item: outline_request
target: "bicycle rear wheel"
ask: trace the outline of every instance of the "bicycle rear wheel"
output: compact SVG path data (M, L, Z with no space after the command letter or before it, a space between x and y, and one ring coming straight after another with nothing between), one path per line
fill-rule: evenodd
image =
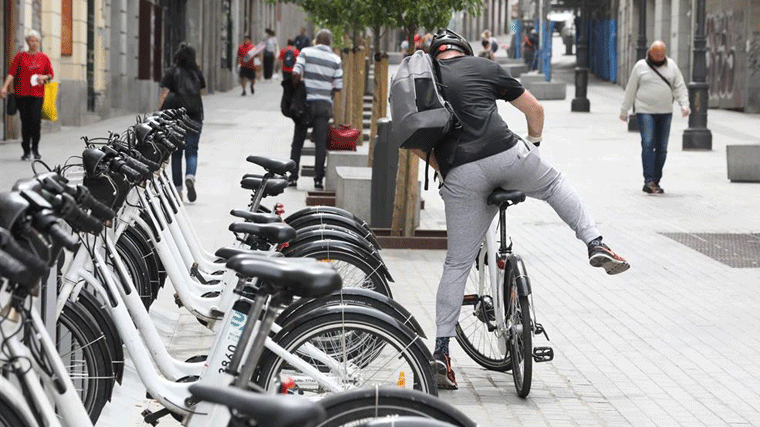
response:
M521 397L526 397L530 392L532 381L532 366L533 362L532 351L532 325L529 298L525 296L519 296L516 283L516 272L513 268L509 270L507 292L507 324L509 335L513 379L517 393Z
M512 368L511 358L506 343L506 337L501 337L496 324L494 300L496 296L490 294L495 287L491 285L487 264L488 257L483 247L477 257L470 271L465 289L465 296L462 308L456 328L456 339L467 355L484 368L495 371L503 372L508 371ZM498 285L503 286L503 269L498 269ZM481 280L483 292L481 294Z
M317 426L322 427L360 426L367 422L388 417L403 416L414 416L446 422L455 426L472 427L477 425L460 411L444 401L428 395L410 390L405 390L393 388L374 388L348 391L331 395L320 401L327 413L327 419Z

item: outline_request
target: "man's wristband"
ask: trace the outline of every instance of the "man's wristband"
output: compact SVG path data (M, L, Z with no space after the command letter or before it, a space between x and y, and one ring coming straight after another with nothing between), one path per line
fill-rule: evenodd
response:
M542 137L536 137L529 135L528 134L525 138L527 141L537 146L539 146L542 141Z

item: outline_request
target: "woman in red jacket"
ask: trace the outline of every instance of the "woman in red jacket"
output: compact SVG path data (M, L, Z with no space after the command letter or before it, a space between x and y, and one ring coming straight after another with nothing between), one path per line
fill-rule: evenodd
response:
M44 96L44 85L53 78L53 70L49 58L39 50L40 46L40 34L36 31L32 30L27 33L26 40L29 50L18 52L14 58L9 69L8 75L0 92L0 97L6 97L11 83L14 83L16 102L22 122L22 143L23 153L22 160L30 160L30 153L36 160L41 158L38 148L40 138L41 118L41 113Z

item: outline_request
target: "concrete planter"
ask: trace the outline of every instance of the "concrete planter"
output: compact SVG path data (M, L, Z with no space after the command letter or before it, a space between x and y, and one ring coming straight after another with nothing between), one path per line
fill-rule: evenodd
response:
M733 182L760 182L760 145L727 145L727 169L728 179Z

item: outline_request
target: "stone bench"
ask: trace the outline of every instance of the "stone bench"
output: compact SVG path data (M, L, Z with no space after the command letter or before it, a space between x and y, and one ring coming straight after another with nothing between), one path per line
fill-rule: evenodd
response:
M511 58L504 56L496 56L495 60L496 60L497 63L504 65L524 65L525 63L523 59L519 58L515 59L516 58Z
M371 183L372 175L372 168L364 166L362 167L340 166L334 169L336 174L335 189L336 198L334 206L347 210L362 219L368 221L371 215L370 208Z
M546 82L544 74L538 74L534 72L520 74L519 79L522 85L527 87L527 85L536 82Z
M364 147L358 147L357 151L328 151L325 166L325 181L324 183L326 191L335 191L337 180L336 168L341 166L360 167L366 167L368 160L368 146Z
M760 145L727 145L726 150L728 179L733 182L760 182Z
M372 168L368 167L360 167L340 166L336 168L336 192L335 206L347 210L365 221L369 221L371 214L371 194ZM420 203L416 203L414 227L418 229L420 218ZM421 184L418 180L418 194L420 194Z
M562 100L566 99L566 84L561 82L555 82L537 81L526 84L522 84L539 100Z

